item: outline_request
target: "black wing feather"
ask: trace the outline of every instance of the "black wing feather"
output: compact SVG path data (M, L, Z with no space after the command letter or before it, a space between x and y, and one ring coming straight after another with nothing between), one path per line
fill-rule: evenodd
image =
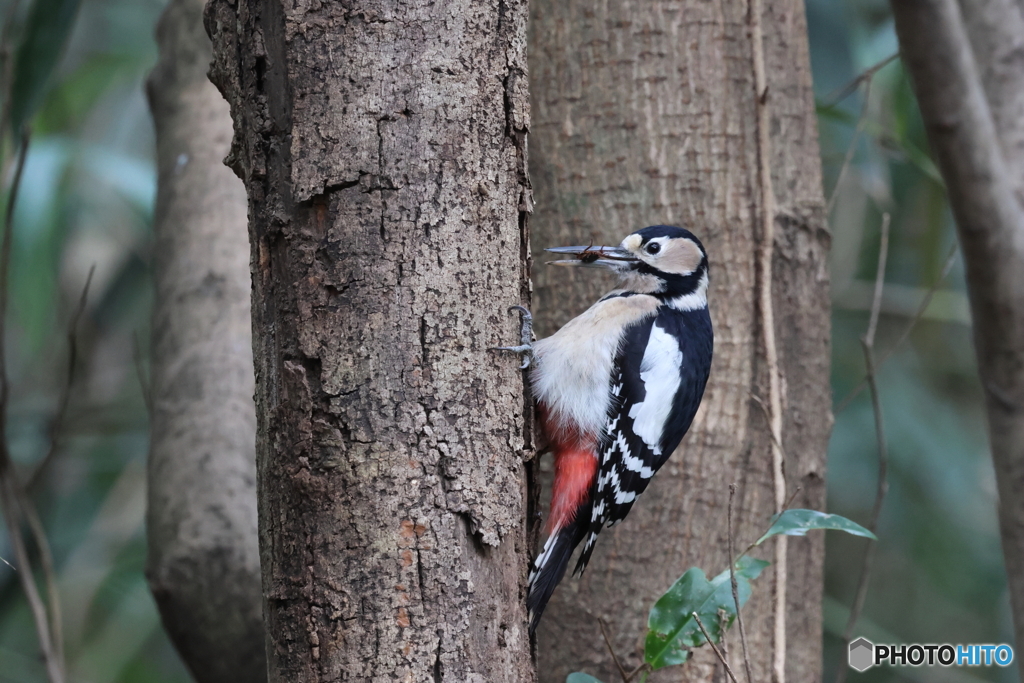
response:
M625 518L638 496L644 492L654 474L667 460L679 444L691 424L702 397L710 369L712 348L711 324L707 309L685 312L663 309L658 315L631 327L626 331L613 365L612 401L605 433L599 448L600 458L598 473L591 494L590 516L585 545L573 572L582 575L590 559L597 537L605 526L611 526ZM646 387L641 375L641 366L654 324L678 340L682 357L679 388L674 398L657 453L636 434L630 410L646 398Z

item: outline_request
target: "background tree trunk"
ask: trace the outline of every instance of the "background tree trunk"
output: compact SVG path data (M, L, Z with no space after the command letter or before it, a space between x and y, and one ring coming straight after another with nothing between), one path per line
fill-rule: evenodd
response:
M904 63L911 77L927 133L945 183L963 251L980 380L985 393L989 432L999 494L1000 530L1016 630L1017 651L1024 647L1024 5L1004 0L964 0L963 13L955 0L893 1L892 7Z
M261 548L270 680L530 681L534 678L523 605L527 564L525 456L530 454L517 359L488 353L488 347L517 337L517 324L505 308L527 300L529 191L525 171L525 135L528 119L525 67L526 2L461 0L441 7L430 2L296 3L213 0L206 13L215 48L214 79L231 104L236 130L231 162L247 186L250 211Z
M148 578L168 633L199 683L263 681L266 677L256 522L253 380L250 329L250 280L246 255L246 208L244 187L223 164L232 135L228 106L206 76L212 53L202 22L202 0L171 0L157 30L161 59L149 78L150 103L156 127L159 177L155 227L154 264L155 293L152 346L152 437L148 473Z
M716 336L715 361L703 406L688 437L623 524L603 535L584 579L563 581L537 631L541 681L561 683L569 671L584 670L608 682L619 678L601 636L596 616L608 621L613 644L629 668L641 663L641 641L650 604L689 566L701 566L709 575L726 569L728 484L739 483L736 501L737 546L742 548L763 530L777 503L773 474L768 351L763 323L773 314L783 412L782 434L786 495L802 487L793 505L823 510L825 457L830 427L828 250L803 4L797 0L766 3L762 16L767 116L760 121L756 90L757 17L745 3L710 4L691 1L645 4L537 0L532 4L530 50L533 113L531 169L538 202L532 228L535 259L546 246L581 243L616 244L633 229L666 222L691 228L704 242L712 259L710 301ZM819 535L789 541L784 676L793 681L820 680L823 537ZM540 266L535 271L538 335L548 335L611 287L610 279ZM751 646L755 681L772 679L775 610L772 570L759 579L744 618ZM652 675L651 680L710 680L718 661L706 650L686 666ZM772 216L770 312L761 302L765 206ZM730 650L739 672L739 638L731 635ZM760 174L763 153L771 170L771 184ZM545 503L551 475L542 475Z

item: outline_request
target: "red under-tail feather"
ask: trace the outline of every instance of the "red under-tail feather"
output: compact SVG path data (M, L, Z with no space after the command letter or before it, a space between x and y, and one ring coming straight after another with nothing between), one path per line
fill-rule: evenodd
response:
M555 460L555 470L549 518L546 526L549 536L542 552L536 559L530 576L527 603L530 614L530 630L534 629L557 584L563 577L573 550L584 537L589 521L589 498L598 467L595 438L583 434L574 426L552 417L544 404L539 405L540 424L551 446Z

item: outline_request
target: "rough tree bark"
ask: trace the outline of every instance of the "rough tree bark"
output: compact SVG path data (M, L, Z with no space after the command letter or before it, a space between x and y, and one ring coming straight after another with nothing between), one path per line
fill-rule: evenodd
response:
M616 243L631 231L653 223L676 223L694 230L707 246L711 260L711 304L716 336L715 360L704 404L687 439L622 525L605 533L583 580L566 580L557 591L538 632L540 680L561 683L569 671L584 670L610 682L619 676L603 643L596 616L609 622L613 645L629 667L640 664L640 642L651 602L691 565L716 573L727 567L727 485L737 481L737 547L760 533L778 504L772 462L770 352L764 322L772 319L784 419L781 428L786 494L802 487L794 505L823 509L825 456L830 428L828 250L803 4L798 0L766 3L760 17L745 3L704 3L691 0L651 3L534 0L532 4L530 54L532 111L531 168L536 195L532 242L539 265L545 245ZM820 680L823 539L818 537L789 541L784 651L775 656L775 578L769 572L759 579L744 619L752 650L755 681L781 678L772 668L784 660L784 677L794 681ZM535 307L540 335L548 334L591 303L612 284L592 273L535 268ZM650 680L711 680L718 662L708 650L686 666L653 674ZM766 118L760 118L756 86L759 56L767 73ZM730 643L734 670L741 671L738 640ZM775 238L764 242L766 205ZM772 271L765 273L761 257L768 246ZM770 275L770 305L760 298ZM769 184L760 171L764 160L771 169ZM763 48L758 48L758 22L763 29Z
M236 129L230 164L245 182L249 199L257 421L257 455L261 553L270 681L371 680L446 681L531 681L533 677L523 604L527 563L525 458L531 454L517 359L488 353L487 347L516 338L516 322L505 308L527 302L529 190L525 170L525 136L528 119L525 53L526 3L509 0L460 0L440 6L427 1L347 3L212 0L207 10L207 28L214 40L214 79L231 105Z
M213 50L202 26L202 0L172 0L157 29L161 57L149 80L148 91L157 134L158 190L156 208L154 258L155 295L152 346L152 431L148 475L148 578L169 635L197 681L213 683L265 680L255 486L254 410L244 187L223 164L231 140L231 119L226 103L206 76Z
M944 179L963 252L980 378L985 395L990 440L998 487L1001 535L1019 652L1024 646L1024 5L1006 0L963 0L963 15L955 0L893 0L892 5L903 60L914 86L928 138Z

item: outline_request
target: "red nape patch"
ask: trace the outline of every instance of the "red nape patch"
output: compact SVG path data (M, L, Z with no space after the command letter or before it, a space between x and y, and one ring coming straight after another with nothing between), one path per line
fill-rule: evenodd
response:
M555 474L553 486L550 512L547 527L548 534L553 534L573 521L579 508L587 500L598 465L597 456L594 448L577 446L573 448L556 448L554 453L555 461Z

